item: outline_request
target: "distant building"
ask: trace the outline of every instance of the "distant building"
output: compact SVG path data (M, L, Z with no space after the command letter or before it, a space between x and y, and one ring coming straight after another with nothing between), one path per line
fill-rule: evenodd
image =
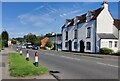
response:
M41 42L41 46L39 47L44 48L48 40L48 37L46 37L42 39Z
M50 41L57 44L57 48L60 49L62 49L62 34L58 34L56 35L57 34L53 35L47 36L49 40Z
M104 1L101 7L96 10L91 10L84 14L76 17L72 19L67 19L65 24L63 25L62 30L62 50L69 51L87 52L93 52L97 53L100 52L100 48L105 48L103 47L109 48L113 50L114 50L114 52L120 51L120 19L114 19L111 14L108 8L109 7L107 2Z
M11 40L10 38L8 41L8 46L12 45Z

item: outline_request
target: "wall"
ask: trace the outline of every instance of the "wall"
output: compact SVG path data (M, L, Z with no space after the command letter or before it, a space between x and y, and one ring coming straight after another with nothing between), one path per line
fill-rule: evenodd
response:
M112 41L112 48L109 49L115 50L113 51L116 52L118 51L118 47L115 47L115 41L119 42L118 41L117 39L101 39L101 43L100 48L105 48L103 47L109 48L109 41ZM118 44L119 44L119 43L118 42Z
M118 51L120 51L120 29L119 32L119 44Z
M78 25L78 41L77 39L78 43L78 50L76 51L80 51L80 45L79 41L83 40L84 41L85 49L84 51L87 52L95 52L95 20L92 21L84 23ZM88 27L91 27L91 38L88 38L86 37L87 33L86 35L87 31L86 33ZM86 50L86 42L91 42L91 50L89 51L90 50Z
M97 33L113 33L113 19L110 13L107 8L104 8L101 12L97 18Z

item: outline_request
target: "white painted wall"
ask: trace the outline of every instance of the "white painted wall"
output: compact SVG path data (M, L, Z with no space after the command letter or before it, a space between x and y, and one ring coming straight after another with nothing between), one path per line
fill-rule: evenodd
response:
M66 39L65 41L66 37L66 32L67 28L64 28L62 32L62 50L68 50L65 46L65 45Z
M115 50L113 51L116 52L118 51L118 47L115 47L115 41L119 42L118 41L117 39L101 39L101 43L100 48L105 48L103 47L108 48L109 48L109 40L110 41L112 41L112 48L109 49Z
M108 12L108 8L104 8L98 16L97 19L97 33L113 33L113 19L109 11Z
M87 52L95 52L95 20L85 23L83 23L78 25L78 51L80 51L80 46L79 41L83 40L84 41L85 49L84 51ZM91 38L87 38L87 35L86 37L87 33L87 28L90 27L91 27ZM86 50L86 42L91 42L91 50Z
M118 39L119 43L118 51L120 51L120 29L119 31L119 41Z
M117 28L113 25L113 32L114 36L118 38L119 34L118 32L119 32Z

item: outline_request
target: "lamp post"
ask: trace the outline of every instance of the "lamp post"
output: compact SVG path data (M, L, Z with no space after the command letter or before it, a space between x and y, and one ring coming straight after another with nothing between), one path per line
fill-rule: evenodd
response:
M54 39L54 43L56 43L55 48L56 51L57 49L57 34L56 33L52 33L53 37L55 35Z

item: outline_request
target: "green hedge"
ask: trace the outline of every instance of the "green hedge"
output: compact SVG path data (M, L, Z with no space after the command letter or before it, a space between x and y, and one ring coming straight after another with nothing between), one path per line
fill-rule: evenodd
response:
M106 48L101 48L100 51L102 54L112 54L114 51L112 49Z

